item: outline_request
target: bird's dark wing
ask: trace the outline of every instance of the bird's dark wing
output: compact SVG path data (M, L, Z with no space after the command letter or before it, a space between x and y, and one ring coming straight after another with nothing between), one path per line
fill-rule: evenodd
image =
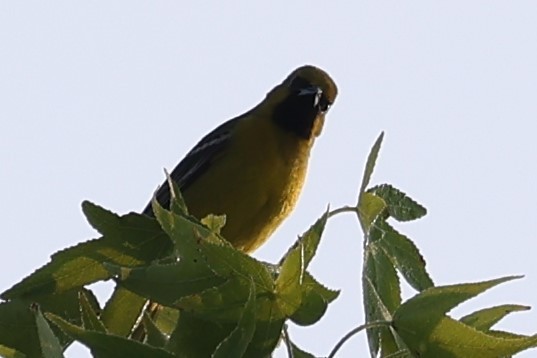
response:
M192 183L207 170L210 165L224 150L229 143L232 135L233 129L240 117L237 117L222 124L203 138L185 157L175 168L172 172L170 176L179 186L181 192L185 192ZM166 180L158 189L156 195L157 200L163 207L169 208L170 202L170 192L168 184ZM143 214L153 216L151 202L144 209Z

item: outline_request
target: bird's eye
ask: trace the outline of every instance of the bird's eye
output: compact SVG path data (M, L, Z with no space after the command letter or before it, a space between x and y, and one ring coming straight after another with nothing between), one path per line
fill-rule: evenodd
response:
M329 109L331 105L331 104L327 99L325 95L324 94L320 97L318 105L320 111L323 112L327 112Z

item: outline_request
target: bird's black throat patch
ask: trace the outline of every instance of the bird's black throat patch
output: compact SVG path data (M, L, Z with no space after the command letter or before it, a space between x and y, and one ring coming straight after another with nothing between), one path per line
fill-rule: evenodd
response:
M282 128L291 132L304 139L308 139L312 136L313 124L320 112L319 106L315 104L315 94L305 94L292 93L285 100L275 107L273 114L274 121Z

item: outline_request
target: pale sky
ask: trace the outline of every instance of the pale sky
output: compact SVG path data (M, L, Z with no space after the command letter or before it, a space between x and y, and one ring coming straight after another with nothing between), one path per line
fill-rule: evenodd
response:
M120 214L142 209L163 177L163 167L171 170L200 137L222 122L248 110L297 66L315 64L332 75L341 91L312 154L308 179L295 212L255 256L276 263L287 248L326 208L354 204L367 152L381 130L387 133L372 183L392 183L428 208L429 214L421 221L394 225L418 243L436 285L484 280L519 273L527 277L492 290L453 311L456 317L480 308L507 303L530 305L535 309L508 317L497 328L528 334L537 332L537 266L534 259L537 236L537 154L535 140L537 113L537 2L484 0L464 1L328 1L204 2L189 5L176 1L127 1L0 1L0 216L3 230L1 292L47 262L53 252L97 236L82 215L80 204L85 198ZM361 292L362 237L353 216L332 218L310 269L323 284L343 291L320 322L310 327L290 327L290 336L300 347L319 356L327 354L342 335L364 322ZM344 345L339 357L367 356L366 334L361 334ZM79 345L68 349L68 357L89 356ZM280 348L276 357L286 356ZM518 356L532 357L532 351Z

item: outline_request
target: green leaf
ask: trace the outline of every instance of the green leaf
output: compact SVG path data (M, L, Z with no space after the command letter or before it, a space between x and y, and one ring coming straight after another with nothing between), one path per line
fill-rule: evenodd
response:
M312 354L307 352L299 348L295 343L291 342L290 341L291 345L292 357L295 358L317 358Z
M164 333L160 331L147 312L145 312L142 318L142 322L146 333L146 343L152 346L162 348L166 346L168 339Z
M106 328L99 318L88 298L84 292L80 292L79 295L80 309L84 328L88 330L92 330L102 332L106 332Z
M295 323L304 326L314 324L323 316L327 309L329 303L336 299L339 295L339 291L330 290L319 283L306 271L304 277L303 283L301 287L302 295L302 299L301 304L297 311L294 312L290 318Z
M434 285L426 269L426 263L423 257L420 253L418 249L412 241L397 231L383 220L376 220L370 231L370 236L375 242L377 248L383 251L397 269L411 286L417 290L421 291Z
M358 209L359 218L360 222L365 234L366 234L366 238L370 238L370 228L373 223L378 219L382 217L386 208L386 204L384 200L370 193L366 192L361 196L360 203Z
M161 332L168 336L172 333L176 325L179 318L180 312L178 309L170 308L172 307L161 306L153 318L155 324Z
M401 305L397 311L395 320L403 322L407 319L413 319L422 315L427 316L430 321L436 317L440 317L461 303L501 283L520 278L522 276L510 276L507 277L481 282L432 287L421 292Z
M181 309L181 311L188 311L208 320L226 323L233 323L238 321L242 315L242 310L248 299L248 287L241 280L235 279L231 279L217 287L208 289L199 293L181 298L175 303L175 307ZM267 306L269 299L260 299L260 304L258 308L261 309Z
M293 245L280 261L279 267L283 266L284 262L289 256L298 254L303 257L302 259L304 268L307 268L317 250L320 240L328 219L329 211L327 210Z
M387 209L390 216L399 221L408 221L417 219L423 217L427 212L424 207L399 190L388 184L381 184L383 185L376 186L367 190L368 193L371 193L383 199L387 206Z
M27 357L26 355L14 349L0 344L0 356L6 358L23 358Z
M180 189L176 182L172 179L168 172L165 170L166 179L170 192L170 211L179 214L188 215L188 211L187 206L182 195L181 194Z
M364 171L363 177L360 189L359 198L358 203L360 203L362 194L365 190L369 184L375 165L380 149L384 136L384 132L381 133L375 142L369 154Z
M58 339L53 332L41 313L38 306L36 305L33 307L37 329L38 334L43 358L58 358L63 357L62 348Z
M125 337L129 336L147 300L146 298L119 286L116 286L112 295L107 302L101 315L101 319L109 333Z
M58 316L51 314L45 314L46 318L55 324L75 339L88 347L94 356L98 356L101 358L125 357L140 358L148 357L161 358L172 358L174 355L162 349L143 344L142 343L114 335L108 334L101 332L84 330L83 328L73 325Z
M382 320L383 321L390 321L393 314L399 306L401 301L401 294L399 280L396 272L391 262L384 252L378 246L377 242L371 242L365 247L364 258L364 266L362 279L363 297L366 319L366 323ZM380 327L368 329L367 333L371 356L375 356L381 347L384 353L393 352L392 348L396 345L390 332L387 328Z
M88 202L83 202L83 209L91 224L98 230L104 234L102 238L85 242L53 254L50 262L27 277L0 296L4 299L10 299L21 297L32 299L41 296L60 293L98 281L110 278L110 274L102 264L106 262L129 267L142 265L169 254L171 247L171 243L155 221L151 218L133 213L120 217L97 206Z
M252 339L255 331L256 322L255 315L256 310L255 306L256 302L255 297L255 286L252 281L250 287L250 291L248 299L244 308L240 319L237 325L230 335L223 340L217 347L212 356L214 358L242 357L246 351L248 346Z
M38 304L32 304L16 299L9 302L0 303L0 345L4 347L0 351L4 356L20 356L20 354L30 357L43 357L47 358L56 357L62 357L62 345L43 317Z
M507 277L498 279L476 283L434 287L425 290L401 305L394 316L393 327L411 350L417 355L425 357L464 357L487 358L506 356L510 356L537 344L537 336L529 337L519 335L509 338L483 332L447 316L447 312L462 302L471 298L494 286L519 277Z
M247 288L252 278L256 286L256 292L272 292L274 288L274 281L270 272L266 265L232 247L228 242L200 224L192 221L188 218L164 210L157 202L153 200L153 210L163 229L175 243L178 255L188 263L205 262L212 271L217 275L224 278L236 278L241 280Z
M138 294L157 302L171 307L176 301L182 297L194 294L223 283L226 280L216 275L206 265L204 261L200 260L196 262L190 262L186 259L170 264L155 264L144 267L130 269L111 265L107 267L116 276L121 286Z
M176 354L177 357L187 358L210 357L220 342L228 336L235 327L235 324L222 324L202 319L197 316L186 311L182 311L180 315L175 329L170 338L166 349Z
M220 234L222 228L225 226L226 222L226 216L224 215L216 215L210 214L202 219L201 218L201 223L206 226L209 230L213 232L213 233Z
M530 307L526 306L510 304L505 304L507 305L502 305L479 310L463 317L460 320L461 322L478 330L483 331L487 331L498 322L502 319L509 314L513 312L525 311L530 309Z

